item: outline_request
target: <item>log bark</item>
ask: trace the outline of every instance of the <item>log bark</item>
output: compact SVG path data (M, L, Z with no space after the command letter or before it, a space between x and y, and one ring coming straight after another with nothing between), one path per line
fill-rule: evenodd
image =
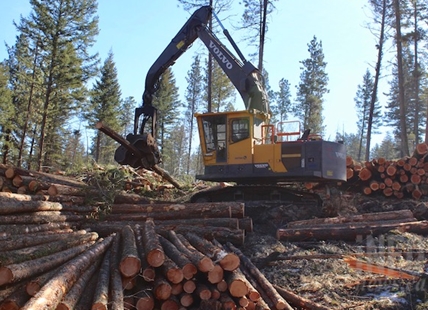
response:
M196 275L197 271L196 267L185 254L178 250L175 245L165 238L159 235L159 239L161 243L162 247L165 252L165 254L169 257L182 269L183 275L186 280L192 279Z
M30 296L26 294L25 288L25 284L20 284L20 286L14 289L15 290L3 300L0 304L0 309L3 310L18 310L22 308L28 300L29 300Z
M88 196L95 195L95 196L99 195L99 191L94 189L92 189L86 186L84 187L78 187L60 184L51 184L47 190L49 195L52 196L62 195L79 196Z
M142 237L147 261L150 266L157 267L161 266L164 263L165 257L162 246L161 247L158 235L155 230L155 225L153 219L147 219L143 226Z
M74 222L83 222L90 217L86 215L77 215L70 212L52 211L40 211L36 212L28 213L24 213L17 215L4 215L0 217L0 225L9 224L39 224L57 222L65 222L69 221Z
M190 203L188 204L150 204L128 205L113 205L111 215L107 219L112 218L116 219L120 218L128 220L143 220L149 217L159 220L164 220L204 218L232 218L231 205L223 203ZM120 217L116 215L120 213Z
M96 243L85 251L85 252L71 260L70 262L63 266L55 276L33 297L30 300L22 309L24 310L35 309L42 309L53 308L58 305L65 293L67 293L80 275L103 254L110 245L113 237L109 237Z
M374 236L385 233L391 230L396 229L403 231L425 234L428 232L428 222L424 221L408 222L393 220L392 221L366 222L334 225L328 226L328 225L310 228L294 229L277 229L277 236L278 240L299 241L311 239L322 240L343 240L356 241L357 236L361 235L365 236L370 235Z
M83 294L92 276L96 273L100 263L101 259L99 257L95 262L95 263L88 267L83 273L77 280L71 288L63 298L56 308L56 310L73 310L77 304L79 300Z
M104 255L104 256L98 275L96 286L93 297L92 305L91 306L91 310L107 310L107 308L109 297L110 270L111 249L108 249Z
M171 295L172 289L170 284L162 275L158 274L157 273L154 283L153 288L153 292L155 299L160 300L167 300Z
M134 231L136 239L137 250L140 258L141 264L141 275L146 282L153 282L155 278L155 271L153 267L148 264L146 257L143 241L142 231L142 227L141 226L137 224L135 227Z
M123 276L128 277L132 277L136 276L139 272L141 267L141 261L138 254L135 237L135 234L131 226L127 225L122 228L122 248L120 261L119 266L120 271Z
M312 301L297 295L294 293L279 286L275 285L274 286L274 287L281 296L285 299L292 305L303 309L314 310L329 310L330 308L325 307L316 303Z
M226 280L228 284L228 289L231 296L236 297L241 297L246 296L249 292L249 286L247 285L248 281L245 276L240 269L235 270L229 274Z
M80 235L86 234L87 232L83 230L79 231L68 230L57 231L54 233L37 233L29 235L30 234L24 234L12 235L3 240L0 240L0 247L1 251L6 251L19 249L57 241L62 240L66 240L73 239Z
M183 272L181 268L170 258L166 255L164 255L164 260L163 264L159 267L164 277L172 284L177 284L182 282L184 278Z
M71 225L70 223L50 223L46 224L39 224L17 225L0 225L0 232L7 234L5 236L24 234L32 234L40 232L49 233L60 233L69 229L70 229Z
M285 309L292 310L292 308L278 293L273 286L260 271L251 261L250 259L243 254L240 250L230 243L227 243L227 247L232 251L239 256L244 268L253 276L263 289L266 294L272 301L274 305L277 309Z
M199 271L204 272L208 272L214 268L214 264L212 259L202 253L192 246L188 240L181 234L177 234L173 231L169 231L168 234L169 240L181 251L186 254L191 261L196 265Z
M24 262L19 264L14 264L0 267L0 285L11 283L15 283L19 281L30 277L34 275L42 273L54 268L64 263L74 257L85 251L92 243L88 243L76 247L37 259L29 261Z
M214 226L198 227L188 226L182 225L184 226L178 226L173 230L180 234L187 235L185 234L191 233L202 237L208 240L217 240L222 243L231 242L236 245L239 246L244 244L245 236L245 231L241 229L231 229L223 227L212 227ZM162 231L161 227L157 228L158 233L161 233Z
M163 230L174 230L177 226L208 227L206 226L213 227L223 227L231 229L240 229L240 220L235 218L190 218L188 219L162 220L155 220L156 227L158 227ZM243 225L248 225L243 221Z
M347 216L341 216L330 218L320 218L305 220L295 221L287 223L287 228L302 227L310 227L322 225L326 225L346 223L357 222L377 221L398 220L406 220L413 221L415 220L412 211L408 210L398 210L396 211L380 212L360 214Z
M109 297L109 301L110 309L115 310L124 310L123 303L123 298L124 296L122 288L122 281L120 272L118 268L119 262L119 253L120 249L121 235L117 234L114 238L113 242L111 246L110 259L110 278Z
M88 234L77 235L73 238L68 239L64 240L60 240L52 242L16 250L10 250L6 252L0 252L0 265L4 265L17 264L22 262L31 260L39 258L59 252L67 249L73 247L90 242L96 241L98 238L98 233L86 233Z

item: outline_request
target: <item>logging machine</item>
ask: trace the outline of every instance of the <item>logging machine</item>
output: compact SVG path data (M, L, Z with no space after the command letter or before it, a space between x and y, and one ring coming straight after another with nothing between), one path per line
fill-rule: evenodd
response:
M153 98L159 87L159 78L191 45L196 39L200 39L236 88L243 100L245 110L239 111L199 113L195 114L198 126L201 149L205 168L204 174L195 176L201 180L223 182L235 182L236 186L226 187L216 191L209 191L196 194L192 201L251 200L275 200L304 199L302 195L291 191L284 185L299 182L334 182L346 180L346 147L341 143L322 140L319 135L311 134L309 128L302 132L299 122L280 122L276 124L270 123L271 115L261 73L251 62L247 61L228 32L221 24L210 6L204 6L196 10L150 68L146 76L142 107L135 109L134 133L127 136L126 140L139 150L138 154L121 145L116 151L115 160L120 164L149 169L160 162L160 155L156 143L156 109L152 104ZM240 58L234 56L206 26L211 16L215 17L223 29L224 34ZM151 128L149 132L145 131L146 126Z

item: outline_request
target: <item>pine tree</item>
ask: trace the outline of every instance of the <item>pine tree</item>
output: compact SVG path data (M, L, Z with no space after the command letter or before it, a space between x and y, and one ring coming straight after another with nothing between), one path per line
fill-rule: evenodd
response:
M400 147L397 143L393 138L389 132L387 134L382 141L380 145L376 144L371 153L372 158L378 158L382 157L388 159L388 160L392 160L396 159L400 157L399 151Z
M135 110L137 103L133 96L129 96L123 100L120 110L119 120L122 128L121 132L122 132L125 137L128 133L133 133L134 129L134 115L133 111Z
M96 122L101 121L116 131L120 131L122 127L119 121L121 110L121 92L117 76L117 70L115 66L113 52L110 51L101 69L99 78L96 81L91 92L91 98L89 104L85 107L83 115L85 120L89 123L89 128L95 128ZM116 142L99 131L97 131L94 139L94 143L92 147L92 152L94 155L95 161L101 164L106 164L113 163L112 156L115 152Z
M324 55L321 41L318 42L315 35L308 45L309 58L300 62L303 66L301 69L300 82L296 89L298 89L296 103L294 103L292 111L301 121L304 129L309 129L314 133L322 134L324 130L322 113L323 111L323 96L330 91L327 88L328 80L328 76L325 70L327 64L324 60Z
M14 111L12 101L12 93L8 86L9 80L8 67L4 63L0 63L0 115L2 115L0 122L0 145L2 153L2 163L6 165L9 151L11 148L11 133L13 126L10 121L13 119Z
M97 4L96 0L31 0L32 11L28 18L21 18L20 23L16 26L19 32L27 37L33 51L38 44L40 51L40 66L43 71L44 83L42 87L43 107L41 113L40 135L38 141L38 170L44 165L50 166L55 164L54 159L61 148L61 130L77 110L79 106L85 99L85 83L94 73L96 55L90 55L87 50L94 44L94 38L98 33L98 20L96 16Z
M190 173L190 169L192 149L192 143L194 132L195 125L195 121L194 114L200 110L202 106L204 83L203 85L202 69L200 65L200 57L195 55L194 60L191 68L188 73L186 80L188 84L185 95L186 100L185 121L186 126L188 133L188 144L186 173L189 174Z
M273 12L275 8L273 2L276 0L243 0L240 4L244 5L244 12L241 19L241 25L239 28L245 30L244 40L246 40L250 46L254 46L257 51L251 56L257 56L258 62L258 66L259 70L263 72L263 55L265 36L266 31L267 33L268 25L267 16Z
M356 93L356 97L354 99L358 118L357 122L357 126L359 134L359 149L357 159L359 162L362 158L363 150L363 144L367 141L369 137L367 137L368 133L366 130L369 119L372 114L372 126L373 130L378 129L382 123L381 114L381 107L378 101L375 102L374 109L372 113L370 113L371 102L372 96L374 89L373 79L368 69L367 70L363 77L363 81L362 85L358 85L358 89ZM366 158L364 159L367 161L370 159Z
M291 111L291 104L292 106L291 99L290 84L288 80L287 80L283 78L279 81L279 90L276 94L275 99L276 97L276 105L272 105L272 111L275 118L276 119L281 122L287 120L288 116Z
M236 89L222 69L215 60L213 63L212 82L211 89L212 87L212 109L216 112L231 111L235 110L234 104L236 95ZM208 72L206 72L206 77L208 77Z
M176 85L175 78L170 67L161 75L159 82L159 88L154 95L153 104L158 110L158 117L157 121L158 125L159 147L161 153L164 158L164 163L167 155L164 149L166 142L170 137L174 127L175 123L179 121L178 116L178 109L181 105L178 94L178 88Z

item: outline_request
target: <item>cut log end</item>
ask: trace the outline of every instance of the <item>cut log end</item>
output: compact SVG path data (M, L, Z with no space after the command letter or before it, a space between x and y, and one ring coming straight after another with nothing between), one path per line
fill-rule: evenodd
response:
M147 261L150 265L151 266L155 267L159 267L164 263L165 259L165 255L162 251L158 249L154 249L147 254Z
M132 277L138 274L140 270L141 266L141 260L135 257L127 257L121 261L119 265L119 268L122 275L126 277Z
M13 274L11 270L7 267L3 266L4 267L0 267L0 286L5 284L10 283L13 281Z

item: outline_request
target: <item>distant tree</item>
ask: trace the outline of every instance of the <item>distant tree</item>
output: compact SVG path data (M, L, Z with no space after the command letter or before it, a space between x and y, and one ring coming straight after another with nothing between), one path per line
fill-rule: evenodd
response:
M382 115L381 106L377 100L374 105L372 111L372 96L374 89L373 79L368 69L367 70L363 77L363 81L362 85L358 85L358 89L356 95L354 99L358 118L357 122L357 126L359 133L359 149L358 156L356 157L359 162L362 158L363 145L365 141L366 143L365 148L370 147L370 143L367 143L370 138L366 129L370 121L371 128L375 130L381 126L382 122ZM365 160L367 161L370 159L366 156Z
M18 32L28 39L31 50L35 51L38 44L39 48L38 54L40 66L43 73L44 83L42 87L43 106L41 112L40 133L38 141L38 156L37 161L38 169L45 165L55 165L54 158L58 156L54 153L60 151L62 140L62 130L67 122L78 109L79 105L85 100L85 82L94 75L97 56L89 54L88 50L95 43L94 38L98 33L98 19L96 15L97 5L96 0L31 0L32 11L28 18L21 18L19 25L16 25Z
M371 157L374 158L385 158L391 160L392 160L396 159L400 157L400 146L393 138L390 133L387 133L387 134L382 141L380 145L376 144L372 150Z
M236 89L222 69L215 60L213 63L212 82L212 109L217 112L224 111L231 111L235 110L234 103L236 95ZM206 82L208 78L208 73L206 70Z
M8 68L4 63L0 63L0 113L2 116L0 122L0 144L2 152L2 163L5 164L7 163L8 153L11 147L11 134L12 126L11 121L14 115L14 110L12 102L12 93L8 86L9 84L9 75Z
M343 141L346 147L346 151L347 155L352 157L353 159L357 159L360 152L360 138L359 134L349 133L339 134L341 133L336 133L336 140L339 141ZM362 151L364 151L364 144L362 147Z
M101 121L114 130L119 131L123 128L120 123L119 118L121 111L121 92L118 80L116 67L114 61L114 56L112 51L110 51L100 71L100 76L96 81L92 89L90 102L86 105L83 113L84 117L88 123L90 128L95 128L96 122ZM102 164L108 164L113 163L113 159L112 154L114 154L116 142L99 131L97 131L94 138L94 142L91 148L96 162Z
M292 107L291 98L290 85L289 81L283 78L279 81L279 90L275 95L276 101L276 105L272 106L272 111L275 116L275 120L276 119L281 122L286 120L287 119Z
M176 177L181 176L186 173L188 163L187 162L188 158L187 153L188 137L186 133L187 129L183 122L176 122L171 129L168 139L164 141L163 150L163 167L171 174Z
M400 4L400 0L393 0L393 8L395 15L395 40L397 55L396 53L397 65L397 71L398 93L399 112L400 118L399 118L401 130L400 131L400 137L401 155L405 156L410 154L409 150L409 146L407 134L408 132L407 128L406 117L407 109L405 99L405 83L403 61L402 32L401 34L402 5Z
M192 65L191 69L188 71L186 79L187 83L187 86L185 94L186 101L185 108L185 115L184 113L186 127L188 132L188 142L187 161L186 172L188 175L190 171L192 148L192 144L194 132L195 122L194 114L201 110L203 101L204 89L203 77L202 73L202 69L200 65L200 57L195 55Z
M375 72L373 85L373 89L371 95L369 110L368 109L366 148L365 157L367 161L370 156L370 151L372 130L373 118L375 111L376 103L378 100L377 92L378 94L378 86L381 74L384 46L386 35L387 19L388 9L391 5L390 0L369 0L372 7L373 17L375 24L379 25L379 29L377 37L378 43L376 46L378 53L375 68Z
M178 0L180 4L182 4L184 9L187 11L190 11L205 5L210 5L213 9L216 14L219 14L220 12L227 11L230 9L233 0ZM207 90L206 89L207 97L207 111L210 112L212 111L212 88L211 90L212 82L213 61L213 57L211 53L208 53L207 72L207 82L206 86ZM208 21L208 29L213 32L213 27L212 18Z
M324 130L322 113L323 111L324 94L330 92L327 88L328 80L328 76L325 70L327 64L324 60L324 55L321 41L318 42L315 35L308 45L309 58L300 62L302 64L300 78L300 82L297 88L297 98L292 108L293 113L299 118L302 123L304 128L316 133L323 134Z
M268 16L275 10L274 2L277 0L243 0L240 4L244 5L244 11L241 18L241 26L238 28L246 31L243 38L249 45L254 47L258 51L251 55L256 57L254 58L258 59L258 67L261 72L263 72L263 60L265 36L268 29Z
M159 82L159 88L154 95L153 104L158 110L158 127L159 145L161 153L164 157L168 155L164 152L164 148L174 129L175 125L179 120L178 115L179 114L178 110L182 105L179 99L178 92L178 88L176 85L176 80L170 67L161 76Z
M119 118L120 124L122 128L121 132L122 132L125 137L128 133L133 133L134 127L134 111L137 105L137 103L133 96L129 96L124 99L120 108L120 113Z

